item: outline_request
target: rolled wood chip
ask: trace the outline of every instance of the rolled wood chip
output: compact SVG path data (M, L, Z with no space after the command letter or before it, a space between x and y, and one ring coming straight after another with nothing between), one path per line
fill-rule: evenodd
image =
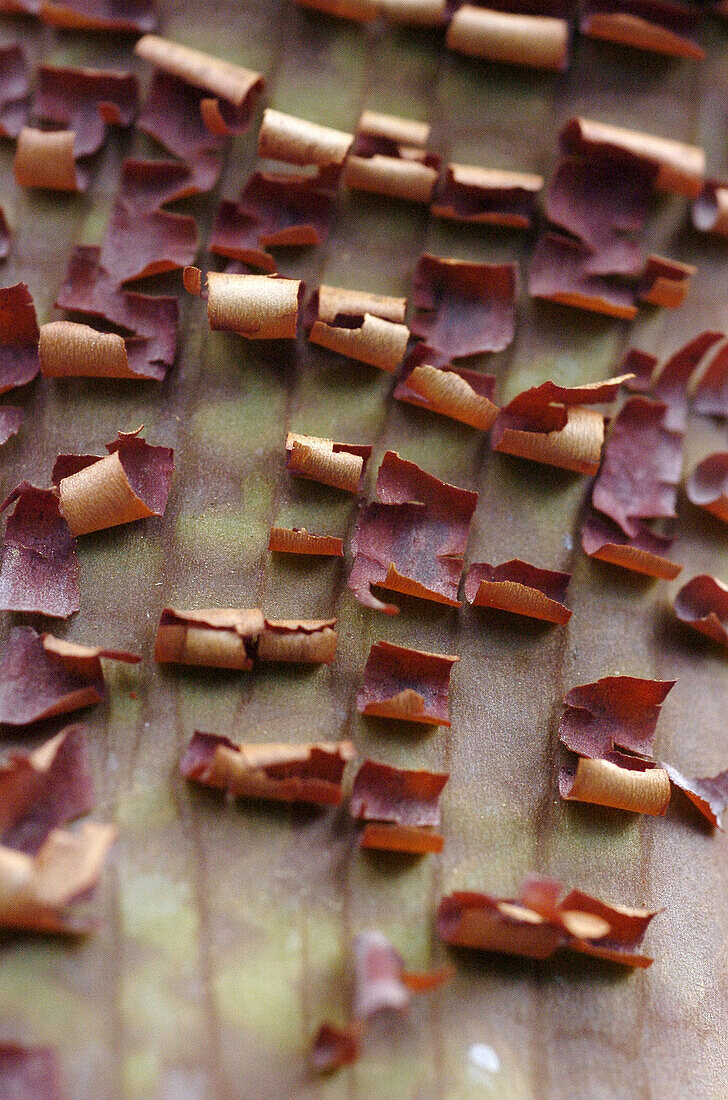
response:
M304 528L291 528L273 527L270 532L268 550L272 552L287 553L317 556L343 557L343 542L341 538L333 536L323 536L311 533Z
M364 23L369 22L378 16L378 0L294 0L299 6L337 17Z
M379 0L379 8L384 17L393 23L420 26L441 26L447 22L448 12L448 0Z
M440 938L450 945L465 948L497 952L537 959L545 959L553 955L563 940L563 933L560 927L548 923L536 913L513 902L499 901L494 897L479 893L458 891L441 899L437 913L437 928Z
M580 27L582 34L621 45L656 52L672 57L702 60L706 52L691 38L701 20L698 12L687 5L669 0L587 0L582 9Z
M465 594L468 602L476 606L493 608L532 618L563 625L571 619L572 611L565 606L564 601L571 574L538 568L517 558L494 567L486 563L475 563L471 565L465 580Z
M494 450L575 472L592 476L598 471L604 437L604 416L594 410L581 407L568 406L566 410L566 424L558 429L544 432L521 426L522 421L511 416L506 410L502 410L493 426L491 434L491 445Z
M440 824L440 797L449 777L448 773L436 773L423 770L402 769L365 759L354 778L351 794L350 811L355 820L382 822L415 827L436 826Z
M497 225L512 228L529 228L535 212L536 196L543 188L543 178L538 175L451 163L447 166L430 209L432 214L438 217L464 223Z
M293 474L348 492L354 493L358 492L362 475L371 452L371 447L345 444L326 439L289 432L286 441L286 468Z
M635 157L656 165L658 169L656 184L658 188L695 198L702 190L705 173L705 154L703 149L659 136L641 133L598 121L581 118L573 118L567 122L559 135L564 152L572 154L583 154L597 150L612 156Z
M257 99L265 85L265 79L258 73L152 34L145 34L135 45L135 53L162 71L210 94L201 98L199 106L201 117L208 129L217 136L225 136L232 133L244 133L251 123Z
M39 15L44 22L56 27L74 30L108 31L132 34L138 34L153 30L159 18L153 0L40 0Z
M452 359L479 353L501 351L512 342L515 331L515 302L517 294L517 266L513 264L485 264L446 259L425 253L419 259L413 282L413 299L416 311L411 326L412 333Z
M640 301L660 307L673 309L678 308L684 303L690 288L691 280L698 270L695 266L656 255L652 255L648 257L637 291Z
M231 795L287 802L302 802L327 806L339 805L342 799L342 779L346 764L355 756L354 744L349 741L298 744L278 743L237 745L225 737L197 731L194 735L181 762L181 775L204 785L224 790Z
M590 273L590 268L594 261L594 254L588 246L557 233L546 233L538 241L532 255L529 273L529 292L533 297L626 320L632 320L637 314L634 289L614 277Z
M117 440L107 445L108 457L86 456L60 456L54 468L53 481L58 484L61 509L73 535L82 535L155 515L160 517L165 511L174 468L172 448L150 446L139 434L141 428L133 433L119 433ZM76 468L69 473L68 459ZM80 459L85 463L81 466L76 460Z
M621 766L611 761L579 758L575 770L565 768L561 770L559 778L559 792L563 799L590 803L650 815L664 815L669 804L671 791L668 773L664 769L625 757L623 761L629 760L629 767Z
M696 778L685 776L672 766L665 764L664 767L672 783L676 786L685 794L712 826L722 829L721 815L728 804L728 770L724 771L713 777Z
M307 323L311 324L309 339L314 343L361 362L392 372L399 366L404 355L409 337L409 329L403 324L406 304L406 299L371 294L366 292L322 285L313 294L307 306Z
M22 1046L16 1043L2 1042L0 1046L0 1094L12 1100L63 1100L59 1060L56 1048L49 1046Z
M728 236L728 184L715 180L708 180L701 193L693 202L691 212L693 226L699 231L705 233L710 233L720 236Z
M327 1074L356 1061L359 1057L361 1029L357 1023L342 1027L325 1021L320 1026L313 1041L310 1058L312 1070L322 1074Z
M426 151L425 147L430 131L429 124L365 110L360 118L354 140L345 163L344 180L349 187L422 203L429 203L437 180L440 158Z
M676 681L660 681L624 676L611 676L571 689L564 697L565 709L559 725L559 737L565 746L579 755L593 759L603 759L616 749L649 759L653 753L655 732L662 704Z
M625 534L618 525L595 511L591 511L582 528L581 537L583 550L589 556L644 575L671 581L683 570L681 565L670 560L665 556L674 540L653 533L644 523L636 525L637 533L632 537Z
M417 344L404 363L409 372L397 385L394 392L395 398L450 418L482 431L488 431L498 416L498 408L492 400L495 388L495 377L470 370L451 367L438 368L427 361L431 358L437 358L438 352L424 344Z
M35 856L0 846L0 927L22 930L63 933L87 930L89 924L75 925L71 903L96 885L109 849L116 836L115 826L85 822L77 831L71 832L60 829L52 829Z
M709 512L728 524L728 452L723 451L710 455L695 467L686 484L686 493L690 502Z
M393 824L370 823L365 825L359 839L359 846L364 849L395 852L414 855L433 853L439 853L443 850L444 842L442 835L429 828Z
M367 110L363 110L356 128L356 135L390 142L398 148L414 154L417 149L424 149L430 137L431 127L429 123Z
M318 125L268 108L264 111L258 142L258 152L260 157L303 166L315 166L321 169L341 168L354 139L354 135Z
M364 678L357 696L357 709L360 714L415 722L430 725L450 726L448 707L449 680L453 665L459 661L459 657L409 649L382 640L371 647L364 673Z
M42 374L46 377L64 378L73 377L101 377L138 380L143 379L162 381L165 372L160 364L149 363L138 341L133 338L126 340L118 334L100 332L87 325L73 322L60 321L43 324L40 333L39 352Z
M446 41L449 48L473 57L556 71L566 70L569 62L569 29L567 21L544 16L524 15L492 10L464 3L455 13L448 27Z
M56 491L41 489L24 482L2 504L2 511L15 504L15 508L8 518L4 536L2 564L0 568L0 610L34 612L65 619L80 608L76 541L60 509L59 500Z
M728 646L728 586L710 575L702 574L694 577L681 588L675 597L673 605L677 618L682 622L705 635L720 645Z
M12 286L0 288L0 394L32 381L39 372L38 344L39 332L33 300L26 283L19 283Z
M298 319L299 300L303 285L300 280L282 278L277 276L221 273L209 271L207 275L207 308L211 330L231 331L250 339L295 339ZM191 293L202 296L201 273L197 268L185 268L184 277L185 287Z
M69 130L43 131L24 126L19 135L13 165L15 179L19 186L33 188L75 192L84 191L88 183L88 174L75 162L75 133Z
M18 432L24 417L24 410L17 407L6 405L0 406L0 447Z
M15 139L23 128L28 114L30 88L25 54L18 42L0 46L0 137Z
M29 627L14 627L11 632L0 666L0 723L16 726L24 726L42 719L71 712L104 700L106 696L101 658L121 661L134 664L140 662L140 657L127 652L79 645L45 634L40 636Z
M699 378L694 385L694 400L693 407L695 411L701 414L715 416L723 418L728 417L728 339L718 346L717 350L700 374Z
M155 645L155 658L158 662L243 670L250 670L257 661L287 661L309 663L329 663L334 659L338 634L334 628L336 620L310 620L273 621L267 619L259 609L207 609L188 611L166 608L161 615Z

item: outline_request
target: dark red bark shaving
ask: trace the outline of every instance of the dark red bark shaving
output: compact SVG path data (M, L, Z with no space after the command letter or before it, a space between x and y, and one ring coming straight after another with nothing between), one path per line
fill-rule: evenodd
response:
M728 417L728 341L719 348L702 374L695 390L693 406L695 412L706 415L724 418Z
M703 508L725 521L728 521L728 452L724 451L709 455L696 466L686 484L686 494L691 503Z
M394 398L427 409L431 407L429 400L408 386L407 380L411 372L419 365L428 364L442 370L458 375L480 396L492 401L495 394L496 376L465 368L458 368L450 365L445 354L423 342L414 344L404 359L401 374L402 376L395 389Z
M528 228L532 223L536 209L536 193L532 190L517 186L506 186L502 187L463 182L454 178L452 168L448 167L439 180L431 208L432 214L457 220L481 222L517 228Z
M648 392L651 388L653 372L658 362L658 357L636 348L629 348L620 367L620 374L632 373L634 377L625 383L625 387L632 392L639 393Z
M244 262L270 274L277 270L275 258L268 252L269 247L319 245L328 238L334 202L332 193L308 177L278 176L256 171L244 188L237 202L225 200L219 205L209 247L212 253Z
M582 527L581 534L582 548L587 555L651 576L672 579L680 572L681 567L668 559L666 555L673 543L673 538L653 533L645 523L635 523L636 534L630 538L611 520L591 509Z
M679 590L674 601L674 610L679 620L723 646L728 646L728 588L710 575L702 574L694 577Z
M106 693L100 656L136 664L141 658L129 653L103 649L97 654L81 654L68 658L54 651L51 637L48 649L44 645L44 638L28 627L14 627L11 632L0 666L0 723L16 726L24 726L45 718L67 713L105 699Z
M33 301L26 284L19 283L9 287L0 288L0 393L28 383L36 377L40 370L40 365L37 348L39 333Z
M140 34L155 30L158 23L158 15L154 0L40 0L40 15L44 22L56 26L78 29L109 31L132 34ZM28 9L34 12L38 6L35 0L31 0Z
M599 511L613 519L630 538L636 538L643 529L639 519L674 517L677 490L682 464L682 433L666 429L668 408L664 403L639 396L628 399L613 423L604 451L603 461L593 489L592 502Z
M102 70L41 65L38 70L38 84L33 104L33 113L36 117L74 131L75 135L74 153L77 158L92 155L100 149L105 139L107 124L128 127L133 121L138 109L138 82L133 74L116 70Z
M690 800L698 810L710 823L714 827L722 828L721 816L728 803L728 769L713 777L697 778L686 777L671 765L663 764L673 785L677 786Z
M0 137L16 139L24 124L29 110L29 84L27 67L24 51L18 43L0 46Z
M413 650L383 641L372 645L365 669L363 681L357 696L357 709L359 713L375 716L400 718L425 724L449 726L448 697L450 676L456 657Z
M435 773L423 770L411 770L398 768L371 760L365 760L357 772L352 786L350 807L352 817L360 820L389 822L407 826L437 826L440 822L440 797L449 777L449 773Z
M174 452L171 448L150 445L139 435L139 431L131 433L119 432L117 439L105 446L109 454L118 453L125 475L134 494L154 515L161 516L165 511L174 469ZM60 485L61 480L101 460L103 456L66 454L57 456L50 479L54 485Z
M579 755L595 759L605 758L617 749L648 759L653 753L655 732L662 704L676 681L658 681L625 676L612 676L571 689L564 698L565 709L559 725L559 736L565 746Z
M675 42L669 46L659 40L648 48L670 56L689 56L699 60L705 53L697 46L694 36L700 24L701 14L696 7L670 0L582 0L580 26L582 34L605 38L614 42L613 33L602 33L594 23L594 19L603 13L630 16L643 21L657 30L665 30L681 38L682 44Z
M0 446L5 443L18 432L24 417L24 410L13 406L3 405L0 408Z
M148 96L137 123L138 127L157 141L170 153L185 162L192 173L188 193L207 192L215 186L222 166L222 150L226 139L211 134L203 122L200 112L200 100L210 96L208 92L193 87L180 78L155 71Z
M38 751L45 755L47 750L51 750L42 767L35 753L11 753L6 763L0 765L0 844L34 855L41 847L49 832L90 811L95 802L85 728L79 725L66 728Z
M529 273L529 292L531 296L625 319L631 319L636 315L635 292L633 287L622 282L619 278L590 273L590 265L593 261L593 254L588 246L560 234L546 233L538 241L533 251Z
M425 253L420 257L413 281L413 297L415 312L411 326L412 334L421 338L453 359L484 352L496 352L504 349L512 342L515 331L515 303L518 287L517 264L484 264L448 260Z
M608 403L614 400L622 383L621 380L606 379L603 383L581 386L561 386L549 380L528 389L515 396L502 410L520 429L542 432L558 431L567 424L566 408Z
M316 1072L324 1074L332 1072L346 1065L352 1064L359 1058L361 1030L357 1023L342 1027L325 1021L320 1026L314 1040L311 1052L311 1065Z
M564 604L571 574L537 567L519 559L513 559L494 567L487 563L472 563L467 574L464 587L466 599L472 604L499 609L547 621L564 624L570 619L572 612ZM515 601L511 592L502 595L490 588L482 597L479 592L482 582L488 585L515 585L545 596L547 601L529 601L527 592L525 601Z
M348 582L357 599L366 606L392 614L399 613L396 605L382 603L369 591L372 584L454 606L461 606L457 596L469 529L477 502L477 493L458 488L441 481L390 451L385 454L378 476L377 492L382 502L369 504L360 511L352 543L355 560Z
M11 239L11 233L6 221L3 209L0 206L0 259L6 258L10 251Z
M650 389L650 394L668 406L664 421L664 427L673 431L684 431L687 418L688 405L687 388L694 373L703 359L714 346L725 339L725 334L718 331L706 331L694 338L671 355L654 377Z
M62 1100L61 1076L57 1051L52 1047L27 1047L12 1043L0 1043L0 1095L9 1100Z
M655 167L634 160L625 164L604 156L595 155L582 158L566 158L560 164L546 196L546 213L549 220L578 238L592 253L584 262L584 272L588 275L639 275L644 265L642 251L635 237L644 227L657 173Z
M58 497L55 490L38 488L24 481L1 506L3 511L14 503L15 507L7 521L3 545L3 556L0 568L0 610L34 612L65 619L80 608L76 543L60 510Z

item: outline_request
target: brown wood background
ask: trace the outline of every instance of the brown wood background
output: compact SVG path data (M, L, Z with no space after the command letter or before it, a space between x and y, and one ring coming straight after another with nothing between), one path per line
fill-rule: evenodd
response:
M668 609L675 586L644 581L585 559L578 549L577 515L588 481L490 453L482 435L391 400L392 378L303 345L284 365L233 336L208 333L202 303L186 300L180 360L163 385L37 381L26 395L27 422L2 454L2 493L25 477L45 485L58 451L91 450L143 422L149 441L175 446L177 472L166 517L81 540L82 610L58 632L78 641L137 649L146 657L140 670L111 670L110 702L87 716L98 790L97 817L116 820L121 833L100 893L103 930L78 945L29 936L0 942L0 1037L59 1045L68 1096L74 1100L218 1100L266 1098L685 1100L728 1097L728 848L724 834L713 837L677 802L663 820L560 804L556 787L556 726L565 689L610 673L679 678L659 725L658 754L692 774L712 774L728 764L726 656L676 625ZM271 106L349 130L364 106L431 121L434 147L447 159L553 173L562 122L575 112L705 145L712 175L728 169L728 28L710 20L704 32L706 63L673 62L581 40L571 72L557 77L476 63L446 54L436 35L404 31L380 34L301 12L288 0L168 0L162 4L164 34L266 73ZM284 475L282 446L287 428L375 445L369 487L384 449L393 448L435 474L481 493L468 557L497 562L517 555L545 567L573 570L569 628L545 628L465 608L460 613L410 600L395 621L359 608L345 588L348 564L271 559L265 548L272 522L343 534L353 519L350 499ZM304 1054L321 1018L346 1018L346 966L352 936L362 928L381 927L415 968L444 957L431 920L438 896L458 887L509 893L534 869L619 902L666 906L646 938L656 962L645 974L561 958L548 964L458 956L456 979L395 1029L372 1034L359 1065L323 1083L308 1076ZM354 737L361 753L402 765L447 768L443 857L404 863L357 854L344 817L226 802L179 779L178 758L195 727L249 740ZM663 198L650 221L649 246L699 265L690 300L676 313L644 311L634 326L521 299L517 339L508 351L476 362L497 375L501 399L545 378L585 383L612 373L628 340L663 355L705 327L728 325L727 246L700 238L688 227L684 201ZM280 257L284 274L406 296L420 251L485 260L527 257L532 241L522 234L446 228L418 209L365 196L343 195L327 247ZM340 653L330 670L274 669L240 676L155 667L150 653L159 609L165 604L263 606L272 616L340 616ZM121 156L151 148L140 138L116 135L101 156L87 196L69 197L20 192L12 182L10 142L0 148L0 196L16 236L1 281L28 281L42 321L48 319L74 242L99 243L115 193ZM461 656L451 692L452 729L423 732L357 716L353 704L370 644L379 637ZM2 41L23 41L31 61L128 65L146 76L123 38L55 32L24 20L1 18ZM682 580L704 570L728 579L725 528L680 500ZM256 128L229 149L219 193L234 196L254 164ZM705 420L689 424L686 466L725 444L725 428ZM492 1046L501 1064L497 1073L474 1066L471 1047ZM218 195L190 202L206 238ZM182 286L177 275L155 286Z

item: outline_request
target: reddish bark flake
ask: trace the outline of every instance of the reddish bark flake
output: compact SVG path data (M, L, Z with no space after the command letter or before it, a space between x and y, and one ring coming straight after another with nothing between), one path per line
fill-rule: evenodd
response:
M457 596L469 529L477 502L477 493L446 484L390 450L385 455L378 474L377 490L381 503L367 504L360 512L352 542L355 558L348 584L358 600L366 606L392 614L398 613L397 605L385 604L370 592L370 584L452 606L461 606Z
M686 484L686 494L690 502L712 514L723 521L728 523L728 452L723 451L709 455L694 468Z
M637 537L641 530L640 519L674 517L677 491L682 465L682 433L667 428L668 406L638 395L628 399L613 422L605 447L603 461L593 489L592 503L600 512L614 520L631 539Z
M405 1012L410 1002L412 993L425 993L434 991L452 976L452 969L446 966L420 973L407 972L403 959L384 934L376 930L369 930L357 934L354 941L354 975L353 1014L358 1021L365 1021L381 1011Z
M382 822L415 827L438 826L440 822L440 797L449 777L448 773L436 773L423 770L402 769L370 760L364 760L357 773L352 786L350 808L352 817L357 820Z
M61 511L57 493L51 489L40 489L24 481L4 502L2 510L15 506L7 521L3 545L3 555L0 570L0 610L35 612L65 619L80 608L80 599L75 539Z
M611 905L574 889L559 900L562 890L559 883L535 876L525 881L519 896L503 900L484 893L458 891L441 899L437 916L438 933L445 942L459 947L510 954L536 959L549 959L560 947L632 967L648 967L653 959L637 951L655 911Z
M33 105L33 114L37 117L75 132L74 155L79 158L92 155L100 149L105 139L107 125L129 127L138 112L138 81L133 74L119 70L105 70L59 66L41 65L38 70L38 83Z
M676 615L679 620L722 646L728 646L728 587L714 577L706 574L702 574L694 577L681 588L675 597L673 605Z
M564 604L567 588L572 574L539 568L517 558L494 567L487 563L475 563L471 565L465 580L465 594L468 602L475 606L497 609L532 618L563 625L571 618L572 612Z
M531 296L574 307L631 321L637 314L634 288L617 277L592 273L591 268L595 255L589 247L580 242L559 234L548 232L541 237L534 248L530 265L528 287Z
M49 634L39 635L29 627L14 627L11 632L0 666L0 723L16 726L24 726L43 719L71 712L104 700L106 696L101 658L122 661L126 663L138 663L141 658L131 653L79 645L56 638Z
M74 30L107 31L134 35L150 31L156 27L158 20L157 10L154 0L38 0L18 0L26 10L39 13L42 20L52 26Z
M2 405L0 408L0 446L7 442L9 439L17 433L23 421L24 415L24 410L20 408L8 405Z
M695 372L711 349L725 340L725 334L719 331L705 331L681 347L668 358L664 364L653 376L650 391L651 396L664 403L667 409L664 419L664 428L673 431L684 431L687 418L688 400L688 386Z
M692 777L687 777L670 765L664 764L665 769L672 783L681 790L712 826L722 829L721 815L728 804L728 769L713 777L696 778Z
M420 257L414 277L413 294L415 313L411 327L411 332L453 359L480 353L501 351L512 342L515 331L515 304L518 287L517 266L513 264L482 264L442 258L426 253Z
M459 661L459 657L414 650L382 641L372 645L364 673L364 678L357 697L357 709L360 714L449 727L448 698L450 675L454 664Z
M530 227L535 213L537 195L543 185L542 177L530 174L497 170L457 164L450 164L442 175L431 208L431 213L435 216L458 222L504 226L510 228L525 229Z
M29 99L29 83L27 66L24 52L20 44L15 43L0 46L0 137L16 139L24 124L28 113Z
M559 725L559 737L564 745L578 755L600 760L617 749L645 758L650 758L653 753L655 732L662 704L676 681L659 681L628 676L611 676L571 689L564 698L565 709Z
M582 6L580 28L582 34L624 46L646 50L672 57L702 60L706 54L694 39L702 14L696 8L673 0L587 0Z
M153 76L148 95L136 125L174 156L185 162L192 174L188 188L190 194L210 191L216 185L222 165L223 138L210 133L202 120L200 105L205 93L177 77L158 71Z
M313 1041L310 1059L312 1068L318 1073L327 1074L356 1061L360 1052L361 1028L357 1023L343 1027L325 1021L320 1026Z
M695 387L693 409L699 414L724 418L728 417L728 339L719 345L715 353L703 370Z
M652 254L647 257L636 291L639 302L672 309L679 308L684 302L690 289L691 281L697 270L695 266L658 255Z
M403 376L395 388L394 398L445 416L483 431L490 429L498 414L498 408L493 401L496 381L495 376L476 371L439 364L442 354L425 343L416 343L405 358Z
M19 386L25 385L36 377L40 369L38 350L39 331L33 300L25 283L19 283L9 287L0 288L0 394Z
M8 1100L63 1100L60 1069L57 1051L52 1047L28 1047L13 1043L0 1043L0 1094Z
M645 523L636 524L636 534L631 537L625 534L617 524L591 509L580 532L583 551L589 556L650 577L672 580L681 572L682 566L665 557L673 542L672 538L653 533Z
M0 845L33 855L37 853L52 829L62 826L91 810L94 804L93 784L87 750L86 731L81 725L66 728L31 753L12 753L0 767Z

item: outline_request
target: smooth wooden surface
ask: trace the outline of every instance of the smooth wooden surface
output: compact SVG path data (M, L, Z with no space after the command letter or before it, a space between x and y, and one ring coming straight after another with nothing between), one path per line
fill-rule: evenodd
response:
M658 754L688 773L712 774L728 764L726 656L675 624L667 607L676 585L646 582L582 557L576 519L588 480L492 454L483 435L391 400L392 378L305 345L285 363L233 336L208 333L203 303L187 299L180 359L164 385L38 381L27 391L25 427L1 452L3 494L24 477L46 485L57 452L98 450L117 433L144 424L149 441L175 446L177 472L166 517L84 538L80 543L82 610L60 633L77 641L140 650L142 667L109 671L110 701L87 715L101 819L114 819L121 830L99 897L103 929L79 945L31 937L0 942L0 1037L59 1045L68 1096L78 1100L217 1100L283 1098L597 1100L721 1098L728 1095L728 845L676 801L665 819L647 819L558 801L556 728L565 689L610 673L679 678L659 725ZM299 10L288 0L170 2L162 5L164 34L266 73L270 105L321 123L352 129L363 106L431 121L434 146L449 160L552 175L562 121L576 113L706 145L712 175L728 169L728 29L711 22L705 28L706 63L672 62L581 39L571 73L555 76L473 62L446 53L436 34L401 31L381 35ZM265 549L272 523L343 535L354 522L350 498L284 474L284 441L287 429L375 445L367 488L387 447L480 495L468 558L496 562L517 556L544 567L573 570L568 628L549 628L470 608L457 612L410 600L394 620L360 609L345 586L349 563L272 558ZM445 956L432 931L438 896L458 887L509 893L533 869L625 904L665 906L646 937L656 963L644 974L561 958L548 964L458 956L456 978L392 1029L374 1028L360 1063L323 1083L309 1077L304 1056L322 1018L347 1018L346 968L352 936L361 928L382 928L416 969ZM443 855L411 863L357 854L345 816L227 802L178 778L180 754L196 727L249 741L354 738L361 753L397 764L447 769ZM611 374L628 339L662 355L705 327L728 325L728 252L691 232L683 200L662 199L650 221L649 246L699 266L689 301L678 313L644 311L631 329L622 323L521 299L517 340L507 352L475 361L498 376L497 400L539 381L588 382ZM406 296L420 251L475 259L526 258L532 242L523 234L446 226L407 204L345 193L326 248L279 255L284 274ZM156 668L151 652L158 611L168 601L179 606L261 606L273 616L339 616L342 640L332 669L273 669L239 675ZM42 320L48 319L73 243L99 243L116 188L121 155L150 148L139 138L111 137L85 197L20 193L11 180L11 143L0 146L0 195L16 237L0 279L28 281ZM453 676L450 730L424 731L357 716L353 705L369 648L379 638L462 656ZM22 40L32 60L130 65L142 74L125 39L54 32L28 21L2 18L2 41ZM680 499L683 579L705 570L728 580L726 528ZM231 145L219 193L233 197L254 163L256 127ZM725 443L725 428L705 420L689 423L686 467ZM188 203L208 235L217 194ZM476 1043L493 1048L500 1068L477 1066ZM182 290L177 275L154 285Z

